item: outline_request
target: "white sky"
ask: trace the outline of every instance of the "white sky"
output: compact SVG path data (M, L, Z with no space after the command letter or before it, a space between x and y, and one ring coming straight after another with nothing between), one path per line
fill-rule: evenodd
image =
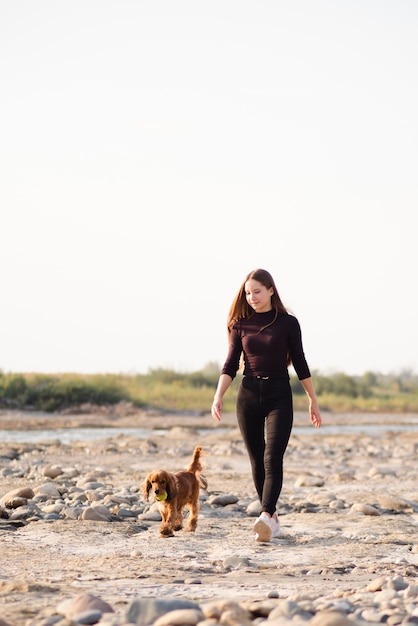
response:
M412 0L40 0L2 0L0 7L1 98L0 135L0 268L0 367L3 371L144 372L158 366L193 372L213 361L222 364L226 355L226 315L234 295L248 271L262 266L273 274L282 299L301 322L306 356L312 370L358 374L371 370L385 373L418 367L417 229L418 187L418 2Z

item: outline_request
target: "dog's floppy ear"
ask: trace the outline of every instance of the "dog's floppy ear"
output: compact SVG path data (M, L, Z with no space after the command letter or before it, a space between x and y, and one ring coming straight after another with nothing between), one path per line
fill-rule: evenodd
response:
M168 473L167 471L166 476L166 490L168 499L172 499L176 494L177 488L177 483L174 474Z
M143 497L147 502L149 499L149 493L151 489L152 486L148 475L142 484L141 489Z

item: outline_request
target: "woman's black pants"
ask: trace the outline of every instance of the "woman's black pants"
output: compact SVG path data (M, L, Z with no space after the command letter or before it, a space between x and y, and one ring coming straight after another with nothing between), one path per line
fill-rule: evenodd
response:
M238 391L237 400L237 420L250 460L254 484L261 504L261 510L273 515L283 485L283 459L291 433L293 422L293 409L292 394L289 380L282 379L250 377L244 376Z

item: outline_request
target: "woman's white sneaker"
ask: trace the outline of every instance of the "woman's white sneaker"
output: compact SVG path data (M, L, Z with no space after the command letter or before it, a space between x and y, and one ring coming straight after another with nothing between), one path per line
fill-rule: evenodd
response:
M255 536L255 540L259 542L270 542L274 531L276 527L276 521L271 518L263 511L256 521L254 525Z
M274 527L272 533L272 538L276 538L280 536L280 523L278 519L276 521L273 517L272 519L274 523Z

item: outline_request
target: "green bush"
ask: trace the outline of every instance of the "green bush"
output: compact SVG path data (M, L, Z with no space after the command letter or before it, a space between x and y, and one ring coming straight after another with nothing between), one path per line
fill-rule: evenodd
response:
M139 407L147 407L170 411L186 411L209 412L217 382L220 368L211 363L201 371L190 373L182 373L165 369L150 370L146 375L103 374L91 375L63 374L50 375L42 374L17 374L0 372L0 406L48 411L56 411L89 403L99 405L113 405L125 400ZM384 375L368 372L362 376L350 376L342 372L326 376L314 371L313 378L321 410L344 411L371 411L418 412L418 377L409 372L393 375ZM291 379L295 409L306 410L307 402L303 387L295 375ZM224 399L224 412L234 412L236 396L241 377L237 375Z
M102 384L93 384L83 377L53 376L31 376L26 378L21 375L8 375L7 382L0 391L0 399L5 405L48 411L54 411L86 403L102 405L107 404L115 404L125 399L125 395L116 378L112 383Z

